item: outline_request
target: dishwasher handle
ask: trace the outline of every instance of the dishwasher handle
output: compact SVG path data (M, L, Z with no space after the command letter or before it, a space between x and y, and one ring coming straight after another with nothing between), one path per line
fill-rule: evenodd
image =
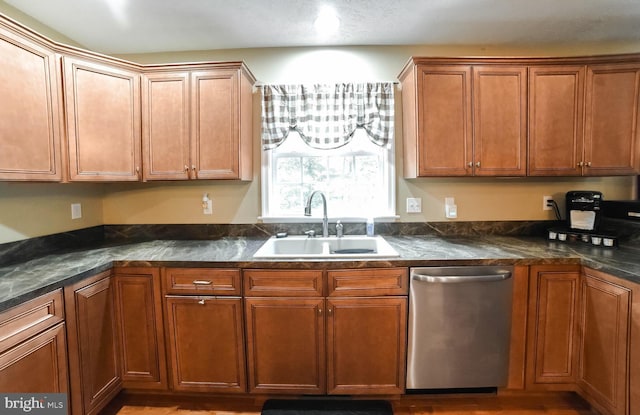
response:
M419 282L436 283L454 283L477 282L492 282L503 281L511 278L512 274L509 270L505 272L487 275L474 275L468 276L446 275L435 276L431 275L413 274L412 279Z

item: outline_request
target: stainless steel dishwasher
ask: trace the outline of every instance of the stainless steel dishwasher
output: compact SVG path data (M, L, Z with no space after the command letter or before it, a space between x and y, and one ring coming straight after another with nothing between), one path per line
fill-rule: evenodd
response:
M506 385L508 372L510 329L511 325L512 279L513 266L462 266L458 267L423 267L411 269L409 308L409 324L406 386L408 390L423 389L453 389L498 387Z

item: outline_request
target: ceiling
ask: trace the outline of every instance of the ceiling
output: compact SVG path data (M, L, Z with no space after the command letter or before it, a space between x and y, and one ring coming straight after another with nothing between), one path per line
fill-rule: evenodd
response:
M506 45L560 43L584 43L614 41L631 42L640 41L640 0L327 0L323 1L309 0L4 0L5 2L89 49L103 53L118 54L198 50L301 46L369 45L424 45L495 44ZM316 33L313 23L319 11L328 6L334 9L341 22L336 34L323 36Z

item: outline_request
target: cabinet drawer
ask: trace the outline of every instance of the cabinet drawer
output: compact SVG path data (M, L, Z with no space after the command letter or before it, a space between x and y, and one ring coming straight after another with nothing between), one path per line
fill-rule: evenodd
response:
M62 290L58 289L14 307L0 314L0 352L14 346L24 340L64 320L64 305L62 297Z
M329 296L367 296L390 295L408 295L408 273L407 268L381 268L377 269L340 270L328 271L328 286Z
M298 296L311 297L323 295L323 271L319 270L254 270L244 270L244 295L249 297L264 296Z
M164 280L164 289L166 294L184 294L207 295L241 295L240 278L240 271L237 269L194 268L168 268L163 270Z

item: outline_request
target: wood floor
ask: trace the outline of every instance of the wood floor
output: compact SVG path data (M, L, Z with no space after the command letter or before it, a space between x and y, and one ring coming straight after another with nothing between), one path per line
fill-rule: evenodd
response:
M532 396L471 396L439 397L428 396L412 397L405 397L390 400L394 410L394 415L426 415L430 414L449 415L509 415L593 415L597 413L591 409L587 403L576 395L571 393L551 393ZM116 400L111 406L103 411L101 415L259 415L264 400L256 399L235 399L225 398L218 400L205 402L201 401L184 404L165 402L157 403L129 397ZM182 403L188 400L182 399Z

